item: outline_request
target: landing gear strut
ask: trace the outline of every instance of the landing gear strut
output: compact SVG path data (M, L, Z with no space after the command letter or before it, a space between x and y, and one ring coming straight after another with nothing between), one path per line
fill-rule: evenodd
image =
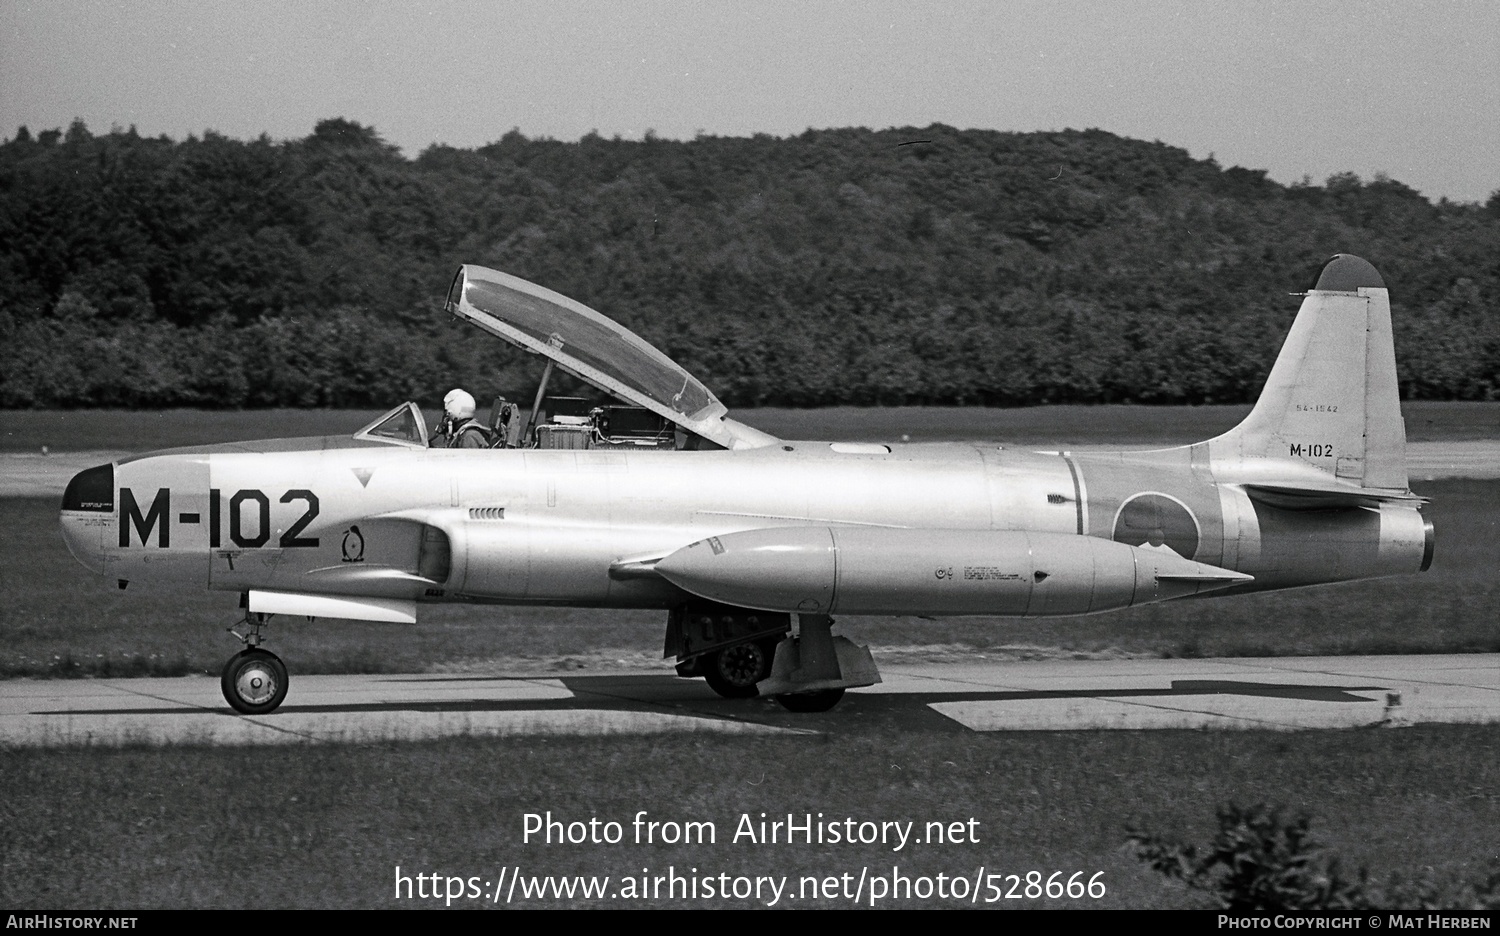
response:
M832 618L826 615L800 614L798 633L783 640L777 646L771 673L758 687L763 694L771 695L788 711L799 713L823 712L832 709L843 698L846 689L877 684L882 681L867 647L858 647L845 637L834 637L831 632Z
M243 634L232 626L228 630L241 640L246 648L226 662L221 675L221 687L224 697L231 707L242 714L253 715L267 714L280 706L288 691L288 674L285 666L277 656L259 647L263 639L260 630L270 617L266 613L248 613L242 622L249 630Z

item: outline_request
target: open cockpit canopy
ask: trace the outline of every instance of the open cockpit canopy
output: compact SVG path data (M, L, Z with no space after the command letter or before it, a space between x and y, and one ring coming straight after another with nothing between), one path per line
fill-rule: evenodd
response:
M649 343L618 323L572 299L514 276L479 266L463 265L456 274L446 300L446 310L523 349L545 356L567 371L626 402L652 411L683 429L725 448L757 447L777 440L724 417L728 409L697 379Z

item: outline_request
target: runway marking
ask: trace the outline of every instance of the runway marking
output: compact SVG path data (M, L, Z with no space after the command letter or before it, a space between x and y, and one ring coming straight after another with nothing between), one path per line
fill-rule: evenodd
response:
M1500 685L1493 686L1477 685L1461 682L1444 681L1433 679L1423 679L1412 677L1405 677L1408 682L1426 685L1471 689L1484 692L1500 692ZM1350 672L1332 669L1304 669L1297 672L1315 673L1322 675L1337 676L1347 678L1354 678L1367 675L1359 672ZM1467 671L1472 670L1494 670L1494 666L1485 667L1477 666L1457 668ZM1289 660L1287 665L1291 666L1294 662Z
M691 706L626 691L611 691L597 676L578 693L551 677L351 677L309 676L295 682L289 703L271 715L245 716L230 711L219 695L218 679L170 679L0 682L0 745L63 746L139 743L239 744L395 741L455 736L584 735L700 732L771 735L808 735L806 730L770 725L722 712L694 711ZM486 681L498 691L492 696L483 696ZM673 675L665 681L695 689ZM130 700L160 703L144 708ZM464 693L459 699L445 688Z
M900 692L902 682L926 684L930 695L976 695L985 691L1010 698L930 700L932 710L975 731L1122 729L1227 727L1243 729L1300 730L1315 728L1397 726L1429 721L1500 722L1500 708L1493 703L1496 686L1472 684L1415 673L1442 670L1489 675L1495 658L1463 655L1446 657L1356 658L1365 665L1331 666L1327 658L1252 659L1087 662L1059 661L1045 668L1023 663L996 664L993 678L973 675L974 664L951 664L920 674L900 665L887 667L887 687ZM1423 686L1453 690L1452 698L1421 695ZM1348 681L1341 685L1308 684L1308 677ZM1007 679L1013 669L1042 678Z
M189 701L185 702L160 695L139 690L124 684L125 681L107 680L103 684L140 697L151 698L164 702L181 706L189 712L234 717L270 730L284 733L308 740L312 740L312 735L260 721L258 716L250 716L216 707L209 707Z

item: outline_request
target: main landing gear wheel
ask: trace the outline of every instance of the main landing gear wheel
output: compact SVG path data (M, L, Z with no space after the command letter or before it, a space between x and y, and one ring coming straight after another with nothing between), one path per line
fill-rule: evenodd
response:
M845 688L836 688L807 692L776 695L776 699L786 710L797 713L814 713L828 711L835 707L845 694Z
M229 659L222 672L221 687L225 698L231 707L242 714L253 715L267 714L278 708L285 698L288 687L288 676L286 668L280 659L270 652L257 648L249 648Z
M709 686L720 696L727 699L753 698L758 695L757 683L769 676L774 658L774 643L765 641L751 641L722 649L709 654L704 666L704 675Z

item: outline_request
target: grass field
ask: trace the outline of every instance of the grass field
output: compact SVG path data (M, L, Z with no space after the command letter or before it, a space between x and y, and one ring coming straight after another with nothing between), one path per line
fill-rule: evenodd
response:
M945 407L841 408L798 410L769 408L733 411L733 417L782 438L892 441L908 435L911 441L999 440L1023 444L1178 444L1202 440L1232 428L1249 410L1246 406L1157 407L1119 406L1048 406L1018 409L998 409ZM73 411L0 411L0 452L37 452L44 445L53 451L146 450L206 443L353 433L381 413L375 410L129 411L81 410ZM1415 402L1403 404L1409 441L1456 441L1500 438L1500 403Z
M918 648L1012 656L1232 656L1499 651L1500 481L1419 482L1438 535L1434 567L1426 574L1266 594L1151 605L1107 615L1058 619L992 619L840 618L842 632L880 648ZM0 527L7 531L0 552L0 634L0 676L171 675L217 671L240 644L222 630L237 619L237 594L152 591L134 586L123 593L90 575L67 554L58 529L55 504L45 500L0 499ZM416 626L277 618L269 629L270 645L295 673L388 672L529 666L570 668L660 661L664 613L426 605Z
M906 876L1042 872L1102 874L1108 893L1099 901L1000 900L1000 906L1196 907L1205 899L1146 870L1125 846L1129 825L1186 842L1207 842L1219 803L1271 799L1314 816L1314 836L1338 853L1351 873L1363 864L1378 883L1396 875L1459 882L1481 878L1500 827L1500 759L1493 757L1493 729L1463 727L1273 734L1242 732L1145 732L891 735L851 727L833 736L755 740L714 738L465 740L388 746L338 745L264 749L16 750L0 759L0 904L30 913L88 908L442 906L443 901L395 901L395 871L493 879L501 867L519 867L525 875L597 875L688 874L823 876L901 870ZM732 843L740 814L916 822L977 820L978 843L911 845L899 853L881 845ZM560 820L616 820L627 830L620 845L522 844L523 815L550 811ZM713 821L717 834L714 845L634 845L629 822L639 809L659 821ZM665 899L603 902L615 906L753 906L754 901ZM890 902L886 906L963 906L960 901L934 899ZM847 908L845 899L789 904ZM565 907L570 901L544 900L525 906Z

